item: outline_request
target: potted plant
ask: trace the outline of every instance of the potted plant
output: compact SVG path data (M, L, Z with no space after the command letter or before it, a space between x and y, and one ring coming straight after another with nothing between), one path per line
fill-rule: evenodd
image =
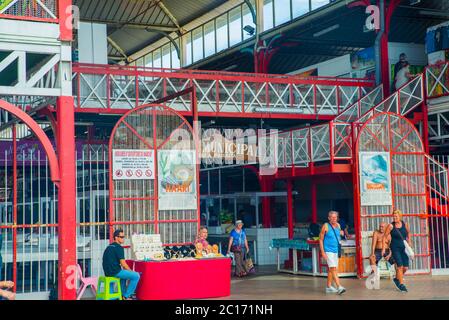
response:
M233 216L228 210L224 209L220 211L219 217L221 225L222 231L224 233L226 233L227 228L229 228L233 223Z

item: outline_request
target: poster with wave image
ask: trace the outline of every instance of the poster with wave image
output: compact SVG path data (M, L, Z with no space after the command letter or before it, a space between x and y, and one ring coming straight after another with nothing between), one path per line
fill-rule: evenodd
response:
M158 178L159 210L180 210L197 209L196 169L195 155L195 151L191 150L160 150L157 155L158 161Z
M392 205L391 181L390 158L390 152L359 152L359 164L360 186L361 206L377 205L379 206L384 205Z

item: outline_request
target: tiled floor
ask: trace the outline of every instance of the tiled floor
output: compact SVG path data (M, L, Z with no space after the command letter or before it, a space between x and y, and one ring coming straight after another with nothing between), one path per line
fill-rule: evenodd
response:
M410 292L402 293L396 290L393 284L390 280L381 280L381 290L368 290L365 286L365 281L354 278L346 278L342 279L342 285L346 287L347 291L344 295L340 296L333 294L325 294L326 279L321 277L300 276L283 273L277 273L273 267L264 267L256 274L243 279L233 278L231 284L231 296L224 299L240 300L244 299L267 300L274 300L278 299L295 300L369 300L373 299L380 300L400 300L404 299L423 300L449 300L449 276L414 276L406 277L405 283Z

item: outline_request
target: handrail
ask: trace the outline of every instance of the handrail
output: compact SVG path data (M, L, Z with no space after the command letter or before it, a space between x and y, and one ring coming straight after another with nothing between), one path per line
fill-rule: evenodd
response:
M318 117L328 120L364 95L367 90L374 84L366 79L345 79L318 77L300 78L295 76L196 70L172 69L160 69L130 66L118 66L74 63L72 76L76 102L76 111L122 113L143 104L147 104L189 87L194 87L196 92L197 109L199 116L251 116L258 113L261 117L289 117L294 114L296 118L311 119ZM192 113L190 97L185 96L171 100L167 105L180 112Z
M325 154L324 158L319 156L318 161L329 161L337 159L346 160L352 158L352 141L355 137L354 126L351 124L360 125L364 123L373 116L379 112L394 112L403 116L407 114L419 105L424 101L423 75L421 74L416 77L401 87L391 95L369 109L355 119L348 119L344 122L337 121L340 116L349 110L353 110L358 107L361 99L345 110L327 124L318 124L304 128L290 129L281 133L291 132L292 137L294 132L308 128L309 130L306 136L303 137L304 142L309 140L308 155L311 163L317 158L313 157L318 154ZM322 136L318 138L314 137L312 131L318 131ZM327 146L331 150L325 153L322 149ZM294 150L294 144L292 140L290 143ZM289 165L295 165L295 158L292 164ZM360 112L359 108L356 112ZM295 149L292 153L295 154Z
M262 82L268 80L287 80L286 82L309 84L338 85L368 87L374 86L374 81L362 78L342 78L319 76L300 77L296 76L280 74L247 73L237 72L206 70L184 69L162 68L157 68L140 66L122 65L94 64L84 63L72 63L73 72L86 71L99 74L114 73L120 72L124 75L131 75L130 72L141 75L151 74L155 76L160 75L167 75L178 76L182 75L197 76L200 78L208 79L210 76L232 78L237 77L241 80L248 80Z

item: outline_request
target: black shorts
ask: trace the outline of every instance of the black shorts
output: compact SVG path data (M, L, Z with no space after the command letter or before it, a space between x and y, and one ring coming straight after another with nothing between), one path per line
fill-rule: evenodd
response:
M380 249L375 249L376 266L378 263L382 258L382 250ZM395 264L394 263L393 257L389 257L391 258L387 261L391 264ZM385 252L385 256L388 256L390 254L390 250L388 249L386 249Z
M405 248L391 248L392 252L392 256L395 262L398 267L409 267L409 258L405 252Z

